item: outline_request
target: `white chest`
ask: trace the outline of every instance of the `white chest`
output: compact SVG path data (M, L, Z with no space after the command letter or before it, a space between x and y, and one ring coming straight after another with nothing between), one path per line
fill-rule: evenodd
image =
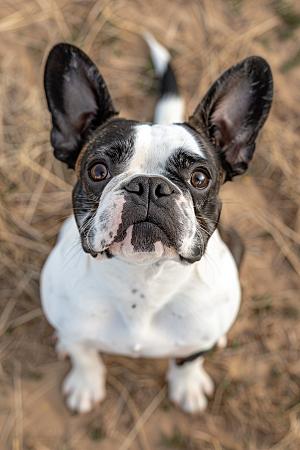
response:
M155 357L183 356L212 347L220 337L228 331L236 316L240 301L240 288L235 264L229 251L217 235L211 239L207 252L208 256L192 266L185 266L169 261L159 266L141 267L126 264L122 261L115 259L102 262L96 261L73 246L70 252L70 246L75 240L74 236L77 232L73 219L68 219L59 241L49 257L43 270L41 282L41 293L44 310L49 321L57 330L62 337L79 342L86 342L104 352L122 354L134 357L144 356Z

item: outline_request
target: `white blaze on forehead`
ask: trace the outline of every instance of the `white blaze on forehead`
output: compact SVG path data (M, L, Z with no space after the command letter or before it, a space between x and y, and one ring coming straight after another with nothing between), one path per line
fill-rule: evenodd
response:
M195 139L183 126L174 124L170 125L151 125L144 124L135 126L134 153L127 170L134 173L143 174L158 174L162 173L166 165L167 160L180 148L203 158L204 158L204 153Z

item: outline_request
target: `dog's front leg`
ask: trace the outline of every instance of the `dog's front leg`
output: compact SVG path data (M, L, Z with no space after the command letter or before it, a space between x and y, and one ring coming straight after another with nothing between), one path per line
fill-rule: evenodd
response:
M72 362L72 368L63 382L62 388L63 394L67 396L66 404L72 410L81 413L85 413L93 409L93 407L103 400L106 392L105 387L105 377L106 369L97 350L86 345L72 342L64 339L61 343L64 349L69 356Z
M169 359L169 367L166 376L169 386L169 397L172 402L179 405L186 413L195 413L206 410L207 400L206 396L212 396L214 389L214 384L211 378L203 368L204 357L201 356L190 362L186 362L182 365L177 365L174 359Z

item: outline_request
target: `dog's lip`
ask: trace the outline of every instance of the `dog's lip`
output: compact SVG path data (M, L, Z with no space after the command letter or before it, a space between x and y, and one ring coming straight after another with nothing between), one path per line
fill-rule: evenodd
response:
M146 224L144 223L148 224L151 224L157 226L159 228L161 228L157 223L149 218L147 218L147 219L139 221L134 223L133 225Z
M167 239L167 240L170 244L170 240L168 235L165 229L157 224L157 223L148 218L147 219L142 221L136 222L128 226L129 227L125 230L127 231L130 226L140 226L147 225L148 227L151 226L158 228L164 235ZM94 259L95 258L100 254L101 255L108 251L109 253L109 249L114 242L113 240L110 244L101 250L96 252L94 249L89 251L91 255Z
M140 221L133 224L135 226L144 225L144 224L148 226L150 225L159 229L166 237L169 242L170 240L168 234L165 228L159 225L155 222L148 218L146 220Z
M152 219L148 217L144 220L140 220L142 221L132 223L132 224L127 227L126 232L130 226L141 226L146 225L147 227L151 227L158 228L162 234L166 237L168 244L167 246L171 245L170 246L174 247L166 229L163 227L157 224L155 220L150 220ZM98 255L102 255L106 252L110 253L109 248L113 245L115 241L113 240L110 244L103 248L102 250L96 251L93 249L89 251L90 255L94 258L97 258Z

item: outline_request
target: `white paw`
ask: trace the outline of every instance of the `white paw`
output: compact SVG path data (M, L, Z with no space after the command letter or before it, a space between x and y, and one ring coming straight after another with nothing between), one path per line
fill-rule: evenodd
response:
M166 377L169 385L169 397L172 402L180 406L182 410L188 413L197 413L205 410L207 406L207 400L206 396L211 397L214 391L214 384L210 376L206 373L202 367L202 360L196 360L190 363L186 363L181 366L176 365L174 360L170 360L169 367Z
M63 395L67 395L66 403L69 409L81 413L85 413L90 411L105 398L106 391L105 388L105 378L103 368L87 371L75 367L70 370L63 383L62 389Z

